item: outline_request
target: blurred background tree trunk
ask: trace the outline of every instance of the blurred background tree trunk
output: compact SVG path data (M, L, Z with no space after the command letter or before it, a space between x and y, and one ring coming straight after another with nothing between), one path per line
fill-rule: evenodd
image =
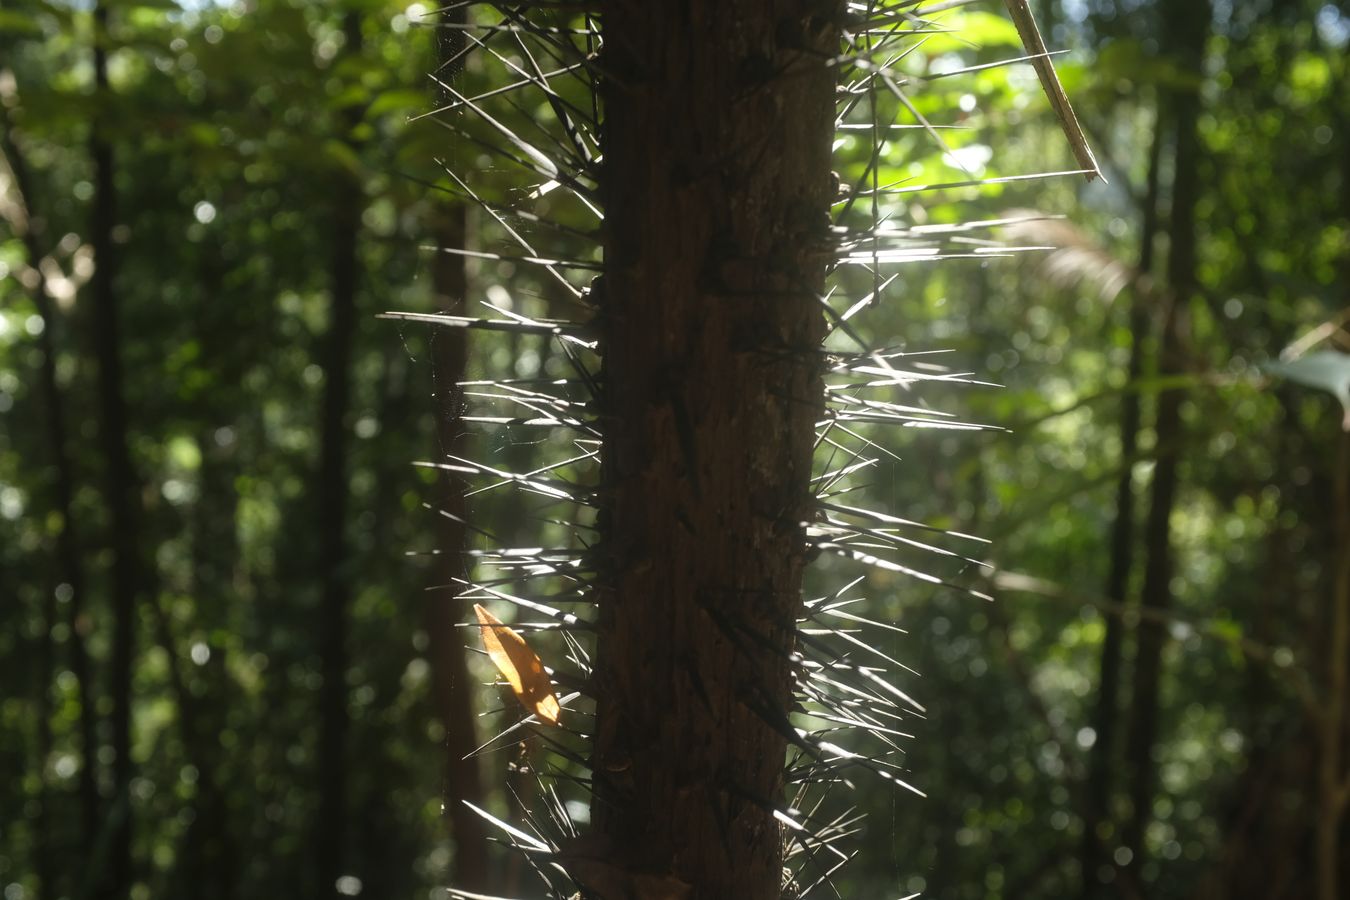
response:
M428 637L434 705L444 732L442 811L455 845L450 881L469 891L487 891L491 886L486 824L464 802L483 808L487 805L479 757L473 754L479 743L464 631L456 626L469 620L465 603L456 596L472 573L467 526L469 514L464 480L447 469L439 474L438 515L434 587L425 594L423 618ZM468 346L464 329L438 329L430 336L435 417L435 460L442 460L449 453L465 458L467 435L463 416L463 396L459 383L467 377ZM437 313L464 316L469 287L466 257L438 251L431 261L432 292ZM465 38L459 26L468 22L466 7L445 8L439 15L436 79L449 83L464 66ZM468 248L468 204L462 197L438 197L433 233L438 248ZM466 167L470 147L462 141L447 161L454 168ZM451 99L442 89L434 92L439 105Z
M55 634L63 623L69 631L69 663L77 691L79 746L78 793L79 803L79 848L91 856L99 823L99 800L95 769L97 740L93 694L85 635L90 625L84 613L86 578L74 501L77 480L70 450L67 403L57 375L58 337L62 324L54 308L44 273L44 238L34 228L45 220L29 174L27 159L15 139L7 108L14 100L12 87L0 85L0 161L13 179L14 201L5 209L7 222L23 244L26 265L34 278L26 290L43 324L37 338L40 356L39 369L42 402L45 409L47 453L53 469L53 504L59 517L52 577L45 597L40 669L42 673L39 751L44 762L43 791L39 829L43 852L38 864L41 898L58 896L68 873L58 874L54 809L57 799L44 766L54 750L52 693L58 669ZM59 600L68 607L63 615Z
M1105 840L1117 838L1111 802L1115 774L1119 764L1117 725L1122 716L1121 675L1126 624L1121 615L1104 616L1105 629L1100 655L1097 701L1091 720L1095 740L1089 752L1088 774L1085 786L1082 862L1083 897L1100 896L1103 886L1099 871L1105 860ZM1115 516L1111 527L1109 565L1104 597L1123 607L1128 601L1137 537L1136 529L1134 469L1139 451L1142 405L1139 391L1127 389L1122 398L1119 429L1121 471L1116 489ZM1159 110L1149 155L1141 221L1138 271L1145 279L1151 275L1159 221L1160 166L1163 137ZM1158 319L1158 297L1138 282L1130 288L1128 323L1130 342L1125 384L1136 385L1144 375L1144 365L1153 323Z
M1202 108L1199 87L1212 14L1208 0L1166 7L1165 30L1176 66L1196 79L1167 93L1161 108L1171 120L1175 143L1169 224L1170 243L1166 268L1166 291L1160 331L1157 372L1160 377L1183 374L1194 366L1189 353L1189 308L1197 287L1197 243L1196 210L1201 190L1199 120ZM1147 860L1146 831L1151 820L1158 779L1154 748L1158 740L1163 651L1168 632L1164 620L1149 615L1139 620L1126 763L1129 778L1130 812L1122 830L1122 845L1132 857L1121 865L1123 881L1138 884L1132 876ZM1185 429L1182 420L1183 391L1165 389L1158 393L1154 427L1157 458L1152 478L1144 540L1145 556L1140 608L1151 613L1166 613L1173 605L1174 550L1171 520L1177 499L1180 461L1185 449Z
M139 608L144 579L140 555L140 483L131 457L127 405L124 392L122 314L117 281L120 257L116 232L119 217L114 150L104 131L115 100L108 80L109 10L101 1L93 8L93 72L98 105L89 145L93 182L90 237L96 265L90 282L92 340L98 373L99 437L104 457L104 493L108 516L108 544L112 550L111 597L113 624L109 670L111 777L113 796L106 820L106 857L96 850L95 859L106 859L106 865L93 868L102 873L97 895L108 900L121 900L128 895L133 881L132 748L132 683Z
M339 172L332 190L329 307L328 327L319 356L324 386L320 426L320 462L315 485L318 582L321 586L317 634L322 679L319 698L320 724L317 752L319 801L314 830L315 883L310 887L315 898L336 896L336 880L345 872L348 807L348 781L349 690L347 685L351 564L346 534L350 487L348 467L353 344L356 326L358 282L362 273L358 254L364 193L355 173ZM363 16L354 9L347 9L342 20L346 56L356 58L361 53ZM341 111L344 132L339 139L352 144L363 112L358 104Z

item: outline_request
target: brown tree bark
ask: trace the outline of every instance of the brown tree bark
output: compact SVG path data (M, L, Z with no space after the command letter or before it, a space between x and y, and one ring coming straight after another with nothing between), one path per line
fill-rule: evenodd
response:
M1102 825L1109 822L1113 767L1116 760L1117 724L1121 716L1120 686L1125 624L1120 616L1106 616L1098 679L1098 695L1092 723L1096 739L1090 753L1083 802L1084 815L1083 838L1080 860L1084 900L1097 896L1104 885L1096 875L1105 858ZM1135 529L1136 524L1133 467L1131 462L1138 455L1141 424L1141 399L1139 391L1127 390L1123 396L1120 417L1120 457L1124 464L1116 489L1115 519L1112 524L1109 567L1104 596L1115 603L1125 604L1134 565ZM1163 142L1163 119L1159 114L1151 144L1140 234L1139 271L1148 276L1152 271L1159 218L1160 159ZM1135 384L1143 375L1145 347L1150 334L1157 298L1136 286L1132 289L1129 323L1131 342L1126 385Z
M95 269L90 282L94 352L96 360L101 447L105 455L104 496L109 515L109 544L112 550L111 597L113 620L109 677L113 799L106 826L109 836L106 860L96 891L100 898L122 898L128 895L133 878L131 797L130 790L133 768L131 757L132 681L137 613L143 575L139 544L139 480L129 451L127 407L123 391L119 298L115 289L119 255L114 235L117 218L114 150L96 116L89 144L94 188L89 237L94 251ZM94 5L93 69L97 96L105 99L110 95L107 64L108 8L101 3Z
M1316 828L1318 900L1341 897L1341 870L1350 864L1350 838L1347 834L1346 819L1350 809L1350 738L1350 433L1341 433L1333 459L1334 506L1330 624L1326 642L1326 702L1319 722L1318 817ZM1350 161L1341 161L1341 196L1343 212L1350 217ZM1350 127L1350 103L1343 96L1336 118L1340 128ZM1342 256L1341 271L1350 278L1350 252ZM1342 58L1339 75L1350 73L1350 65Z
M317 627L322 684L318 700L320 729L317 764L319 803L313 838L313 897L336 897L336 883L346 857L348 702L347 672L350 591L346 533L349 488L347 468L352 357L355 332L357 284L360 273L358 243L363 205L362 188L353 175L344 172L336 174L332 202L329 323L319 353L324 382L320 427L320 462L315 485L318 541L317 572L321 588ZM362 45L361 14L350 9L343 18L347 55L360 54ZM341 117L345 141L360 118L361 111L353 107Z
M1330 626L1326 642L1326 699L1318 725L1319 746L1317 779L1318 791L1318 811L1315 829L1318 900L1335 900L1343 895L1339 886L1342 861L1347 855L1347 842L1342 839L1346 814L1350 806L1350 769L1345 758L1347 711L1350 706L1350 432L1339 436L1333 461L1336 522L1332 536L1337 545L1330 593Z
M1168 111L1172 119L1175 137L1174 173L1169 233L1171 241L1166 270L1166 285L1171 298L1163 314L1158 361L1159 376L1178 374L1185 370L1183 338L1188 329L1188 306L1196 287L1196 207L1200 192L1199 167L1201 149L1197 122L1201 109L1199 84L1211 18L1209 1L1167 6L1168 31L1176 64L1195 76L1195 84L1169 91ZM1131 812L1122 830L1122 843L1131 853L1131 864L1123 869L1127 881L1136 884L1144 858L1144 835L1150 819L1157 779L1152 755L1158 732L1159 693L1166 629L1159 619L1146 617L1139 623L1126 765L1130 779ZM1185 395L1180 391L1164 391L1158 395L1154 437L1159 453L1150 490L1150 506L1145 527L1145 567L1139 605L1147 612L1163 612L1173 605L1172 581L1174 566L1170 522L1176 498L1183 429L1181 406Z
M800 604L814 426L823 409L820 345L825 330L819 302L826 267L835 76L826 62L837 50L839 3L813 0L693 0L684 4L617 0L604 5L604 125L605 275L598 291L603 358L603 494L595 684L597 705L591 833L565 854L569 871L598 898L778 898L782 886L782 840L771 810L782 798L785 737L766 721L789 708L794 625Z

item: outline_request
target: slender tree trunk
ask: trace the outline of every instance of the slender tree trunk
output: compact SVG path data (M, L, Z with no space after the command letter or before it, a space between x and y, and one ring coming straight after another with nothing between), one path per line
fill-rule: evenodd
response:
M825 62L836 51L839 4L790 0L695 0L685 3L614 2L604 6L606 273L600 286L605 480L595 685L597 697L592 832L572 849L568 870L602 900L630 897L777 899L781 888L781 837L771 810L782 800L785 737L768 722L789 707L794 629L800 601L814 426L823 409L820 346L825 327L819 304L825 270L835 77Z
M37 877L39 899L58 896L51 811L55 800L47 774L47 765L54 747L52 688L55 675L55 644L53 633L59 614L56 588L67 576L67 547L71 541L70 495L71 489L69 459L66 452L63 400L57 381L53 332L56 322L40 266L42 255L36 236L31 229L27 204L31 194L24 164L11 137L3 103L6 98L0 97L0 150L16 185L21 209L18 213L20 220L7 222L20 237L25 249L26 263L35 275L34 282L28 292L44 324L38 336L40 378L43 397L48 409L47 438L56 471L57 510L62 514L62 527L57 537L56 584L47 584L42 601L42 629L37 656L37 740L36 767L40 784L37 815L35 821L34 871Z
M226 649L218 641L208 640L209 660L200 668L203 690L193 694L186 684L183 701L194 704L192 726L185 736L198 771L198 785L194 803L195 815L184 840L189 858L182 866L199 900L222 900L233 895L238 873L238 848L231 824L218 734L227 726L225 713L238 698L230 696L232 684L226 664ZM196 439L201 460L199 497L193 517L193 589L199 626L209 634L229 628L228 609L232 602L238 549L236 538L237 497L233 485L237 471L233 446L218 442L215 428L207 426ZM218 345L218 335L232 333L234 329L220 328L201 336L205 362L220 372L221 383L236 383L240 373L221 360L225 349Z
M55 839L52 826L56 796L48 777L48 764L54 748L52 689L55 678L55 643L53 631L58 622L57 584L47 584L43 593L41 628L37 658L38 668L35 684L38 696L36 723L38 733L35 766L39 781L38 808L35 824L34 869L38 879L38 897L42 900L59 895L56 872ZM39 337L44 394L50 397L56 379L47 384L51 362L51 342L47 330L52 324L44 303L39 306L44 325L43 333ZM58 430L56 416L49 418L49 444L51 432ZM34 293L46 290L40 276ZM63 535L58 535L58 543L64 543ZM64 485L57 487L59 493Z
M1322 717L1319 721L1318 816L1316 827L1316 854L1318 900L1339 900L1343 895L1339 889L1341 860L1346 847L1341 839L1346 811L1350 804L1350 771L1345 764L1344 753L1347 709L1350 705L1350 432L1340 434L1334 460L1335 508L1337 514L1333 537L1337 544L1330 598L1332 603L1330 629L1327 639L1327 685Z
M472 693L462 631L456 625L466 620L466 611L451 584L467 576L465 483L448 470L441 475L442 510L457 518L438 517L436 581L439 589L427 593L424 611L433 677L433 699L446 736L444 767L444 811L455 845L454 884L468 890L486 890L489 886L487 835L483 820L464 804L464 800L483 807L484 789L478 757L469 755L478 746ZM436 443L441 453L464 454L460 444L464 435L459 384L464 378L467 364L466 333L461 329L439 329L431 336L437 415ZM464 257L440 253L433 263L432 280L441 313L462 316L467 283ZM465 247L466 211L462 204L442 210L438 238L441 247Z
M466 621L465 605L457 599L453 580L468 576L465 483L451 471L441 472L441 508L455 518L438 517L436 584L443 587L427 593L422 617L429 637L428 650L432 673L433 701L445 734L443 812L454 843L453 883L467 890L486 891L491 885L485 822L464 804L466 800L483 809L485 793L479 758L469 756L478 744L473 696L462 632L456 624ZM460 443L465 439L460 383L467 371L467 339L462 329L437 329L431 336L437 422L435 435L439 454L466 455ZM436 306L445 314L463 315L468 287L467 259L459 255L438 252L433 259L431 277ZM463 68L464 31L456 26L468 21L466 7L443 9L437 49L439 81L448 82ZM466 248L468 239L468 208L464 202L446 202L438 211L435 232L440 247ZM451 165L459 165L461 155L453 155Z
M232 833L218 736L225 727L231 701L224 646L208 638L209 659L197 665L198 678L192 679L179 666L181 641L176 638L166 609L156 602L153 607L159 641L169 661L170 682L180 710L177 722L187 761L197 769L197 785L192 807L194 816L182 839L175 872L180 890L188 890L201 900L219 900L231 896L237 879L237 847ZM197 402L208 424L196 436L200 460L199 493L190 525L192 538L192 591L197 627L211 636L229 627L227 610L233 601L233 577L238 548L235 534L237 505L233 445L217 439L222 406L206 396ZM214 290L224 276L213 250L207 249L199 281L208 300L199 326L202 366L213 371L220 384L237 384L242 375L239 365L233 366L226 340L240 331L236 305Z
M349 727L347 675L349 601L346 529L348 490L347 462L349 437L347 422L356 316L357 281L359 276L358 241L362 208L362 188L351 175L343 173L333 188L329 325L320 350L320 364L325 377L320 427L321 445L317 490L318 575L321 589L317 628L322 684L319 700L320 734L318 753L319 807L314 836L314 897L332 897L345 860L347 801L347 746ZM362 42L360 13L351 10L344 15L347 55L360 54ZM342 119L348 132L359 120L360 110L350 110Z
M40 390L47 413L47 438L49 462L55 474L55 507L61 523L56 539L56 576L44 599L44 631L40 649L40 687L39 755L44 771L44 787L39 826L40 857L37 866L42 897L59 895L48 827L52 798L45 784L45 765L53 746L51 690L55 674L55 646L52 635L59 619L58 593L68 588L70 665L77 681L81 761L78 784L81 852L86 856L91 852L98 823L98 793L92 761L96 738L93 705L89 695L89 664L83 633L88 626L82 615L85 586L85 575L73 506L75 472L68 448L65 397L58 383L56 337L60 322L47 291L40 264L43 256L38 234L34 230L35 200L26 160L14 137L5 111L8 97L0 96L0 150L12 175L22 220L9 223L23 243L27 264L37 277L29 295L44 325L38 336Z
M112 778L114 798L110 813L107 864L97 891L100 898L125 898L133 881L130 783L134 772L131 759L132 679L138 598L142 575L139 554L139 483L129 451L127 412L123 389L119 304L115 283L119 259L113 233L117 218L113 149L96 117L89 148L93 170L94 192L90 233L96 266L91 281L94 352L97 362L100 441L105 456L104 492L109 514L110 543L112 551L111 598L113 617L110 670ZM97 97L104 101L110 97L107 66L108 8L100 2L94 6L93 66Z
M1104 860L1102 825L1110 820L1111 774L1115 759L1117 723L1121 715L1120 680L1125 623L1119 615L1107 615L1100 662L1098 696L1092 724L1096 739L1090 754L1084 797L1084 827L1081 860L1083 898L1096 897L1103 886L1096 873ZM1138 450L1141 421L1141 400L1139 391L1127 390L1122 399L1120 423L1120 455L1124 464L1116 490L1116 514L1111 533L1110 560L1104 597L1118 604L1125 604L1134 563L1135 519L1133 466ZM1139 271L1146 275L1152 272L1155 240L1157 235L1161 148L1163 143L1163 117L1159 114L1151 144L1141 226ZM1134 385L1141 377L1155 298L1138 287L1132 291L1129 321L1131 344L1127 370L1127 386Z
M1199 194L1199 136L1197 122L1201 107L1198 85L1174 90L1168 108L1175 128L1175 155L1170 227L1171 246L1165 275L1171 298L1162 318L1158 372L1164 376L1184 372L1183 337L1188 327L1188 306L1196 283L1196 206ZM1158 617L1145 617L1139 624L1127 764L1131 780L1132 811L1123 830L1123 845L1131 851L1130 880L1137 884L1144 855L1143 837L1151 817L1157 770L1151 755L1157 738L1162 655L1167 630ZM1143 610L1161 613L1173 604L1172 579L1174 565L1169 522L1175 505L1182 434L1181 408L1183 391L1164 391L1158 396L1155 430L1158 459L1154 470L1145 535L1145 567L1140 603ZM1206 1L1169 7L1169 33L1175 42L1175 57L1181 67L1199 77L1210 24L1210 4Z
M1340 898L1340 870L1344 864L1350 864L1350 848L1344 839L1346 814L1350 807L1350 754L1345 753L1350 741L1347 731L1350 727L1350 432L1342 431L1333 461L1335 494L1332 561L1331 628L1327 640L1327 678L1325 712L1318 724L1320 741L1318 776L1319 811L1316 829L1318 900ZM1350 215L1350 163L1343 159L1341 169L1341 196L1343 213ZM1350 126L1350 102L1342 97L1336 123L1343 130ZM1350 252L1342 256L1341 272L1350 280ZM1350 71L1350 64L1341 58L1339 69L1342 76Z
M182 683L179 703L189 710L182 720L185 748L198 772L193 821L184 835L178 870L199 900L220 900L232 896L239 876L239 838L233 832L219 734L229 727L226 711L240 698L233 695L225 645L212 637L231 629L231 610L236 608L236 572L239 560L237 530L238 498L234 483L239 471L236 434L232 425L236 410L219 391L211 391L196 401L204 420L195 438L200 460L198 497L190 523L192 546L192 591L197 629L205 632L209 658L197 666L196 691L187 679ZM244 354L233 340L252 325L240 299L221 288L228 274L215 245L202 246L198 281L207 300L197 324L202 364L220 385L240 384L245 373ZM166 653L174 653L168 621L161 632Z
M36 715L37 738L34 765L39 782L37 814L34 823L35 844L33 853L34 869L38 882L37 896L42 900L60 895L56 876L52 807L56 804L55 795L47 776L47 768L54 746L51 697L55 671L55 644L51 629L56 625L58 613L55 591L48 586L42 601L42 629L37 656L37 676L35 680L37 694Z

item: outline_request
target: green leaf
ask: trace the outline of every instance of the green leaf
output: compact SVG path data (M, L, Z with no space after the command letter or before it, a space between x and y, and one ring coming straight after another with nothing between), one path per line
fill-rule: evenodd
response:
M1341 402L1345 410L1342 428L1350 432L1350 354L1333 351L1318 351L1288 362L1274 362L1265 364L1266 371L1303 385L1328 391Z

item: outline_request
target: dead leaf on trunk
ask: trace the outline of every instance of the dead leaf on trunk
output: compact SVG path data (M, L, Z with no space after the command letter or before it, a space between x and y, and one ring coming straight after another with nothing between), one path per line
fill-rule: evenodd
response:
M480 605L475 604L474 609L480 624L482 640L490 659L509 684L520 703L529 711L548 723L555 725L559 723L560 705L553 692L551 682L540 659L528 645L522 636L502 622Z

